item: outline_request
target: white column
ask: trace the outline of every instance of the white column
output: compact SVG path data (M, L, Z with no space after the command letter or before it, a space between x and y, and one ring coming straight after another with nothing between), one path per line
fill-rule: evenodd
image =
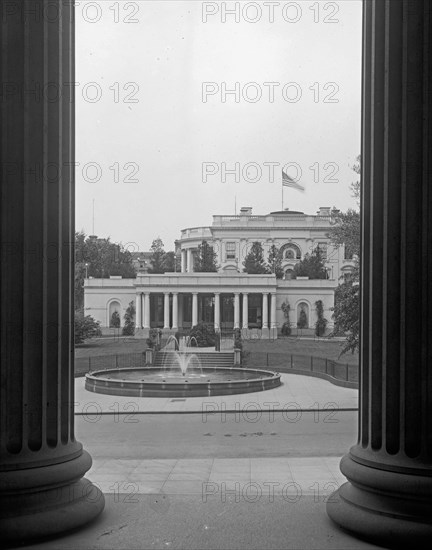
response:
M184 273L186 272L186 259L187 261L186 254L186 250L181 250L181 272Z
M263 293L262 312L262 328L264 329L268 329L268 293Z
M193 260L192 249L187 249L187 272L189 273L193 272Z
M136 326L138 329L142 328L142 294L137 292L136 297Z
M164 296L164 329L169 329L170 327L170 318L169 297L169 293L165 291Z
M276 314L276 293L271 293L271 318L270 322L271 324L271 328L274 329L277 327Z
M192 297L192 326L194 326L198 324L198 294L193 292Z
M236 329L240 328L240 300L239 293L235 293L234 296L234 328Z
M145 293L144 296L144 328L150 328L150 293Z
M243 293L243 329L248 329L248 295L247 293Z
M220 328L220 294L215 292L214 316L214 326L215 330L221 329Z
M173 293L173 298L172 315L173 319L172 320L172 329L178 329L178 293Z

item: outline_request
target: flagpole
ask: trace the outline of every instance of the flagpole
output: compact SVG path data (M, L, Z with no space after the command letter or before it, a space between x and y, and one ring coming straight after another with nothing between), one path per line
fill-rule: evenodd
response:
M284 197L283 193L284 189L283 182L282 185L282 212L284 208Z

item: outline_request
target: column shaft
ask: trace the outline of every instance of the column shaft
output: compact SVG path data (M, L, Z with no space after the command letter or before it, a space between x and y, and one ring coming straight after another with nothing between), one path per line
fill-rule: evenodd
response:
M214 316L214 326L215 330L219 330L220 328L220 294L215 292Z
M187 272L190 273L194 271L193 266L193 258L192 249L187 249Z
M2 97L2 130L0 138L0 165L2 169L0 201L0 350L0 530L3 542L13 539L17 542L58 534L86 523L99 514L104 506L104 496L82 476L91 468L91 458L75 438L74 429L74 192L74 86L65 86L65 82L74 83L74 30L73 3L59 3L56 17L47 17L50 6L48 1L35 0L32 4L12 1L7 16L2 19L2 45L1 82L13 83L14 91ZM57 98L46 92L48 88L60 90ZM38 13L35 17L24 14L26 8Z
M143 327L146 329L150 328L150 321L151 317L150 312L150 293L146 292L148 293L144 293L144 318Z
M249 328L248 323L248 295L247 293L243 293L243 323L242 327L243 329L247 329Z
M270 323L271 329L276 329L277 327L277 319L276 315L277 311L276 302L276 293L271 293L271 307L270 305L271 312L271 316Z
M239 329L240 327L240 298L239 293L235 293L234 296L234 329Z
M177 331L178 327L178 293L173 293L172 312L172 329Z
M164 293L164 329L169 329L170 327L170 296L168 292Z
M198 323L198 294L193 292L192 297L192 326L196 326Z
M142 328L142 293L137 293L136 296L136 328L138 329Z
M267 329L269 328L268 323L268 293L263 293L262 300L263 298L262 307L262 327L263 329Z
M363 70L362 174L361 323L360 361L361 365L359 427L358 442L342 460L340 469L350 481L339 489L340 504L327 503L328 512L333 519L347 529L385 545L416 545L432 538L432 375L431 367L432 347L432 281L430 276L432 261L432 199L431 186L432 154L432 69L430 52L432 46L431 3L422 1L385 2L370 0L364 3Z

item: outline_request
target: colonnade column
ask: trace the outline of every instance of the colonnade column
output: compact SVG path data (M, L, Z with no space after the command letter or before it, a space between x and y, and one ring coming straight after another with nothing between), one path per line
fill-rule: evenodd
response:
M215 292L214 316L214 326L215 330L219 330L220 328L220 294Z
M270 328L273 329L277 329L277 318L276 314L277 310L276 303L276 293L271 292L271 300L270 311L271 316L270 319Z
M187 259L186 256L186 250L181 250L181 272L184 273L186 272L186 263Z
M164 329L169 329L170 327L170 293L165 291L164 296Z
M189 273L193 272L193 258L192 249L187 249L187 272Z
M30 542L40 537L57 535L85 524L94 519L104 508L104 495L84 477L92 463L91 457L75 438L74 427L74 192L74 87L64 85L75 82L73 2L59 2L56 17L46 17L51 2L36 0L30 3L10 2L12 8L2 22L2 48L1 81L13 83L15 89L2 97L2 127L0 161L2 167L0 211L0 349L0 533L6 546ZM42 90L50 84L62 91L55 98L26 92L35 89L36 82ZM30 7L42 17L26 17L24 11ZM50 177L46 177L46 170L51 166Z
M234 296L234 329L239 329L240 327L240 298L239 293L235 293Z
M341 462L341 471L349 479L327 502L327 511L332 519L349 531L388 547L422 547L432 540L432 316L432 281L430 276L432 261L432 56L432 6L430 2L401 0L396 2L364 1L363 47L362 196L360 320L360 391L358 440Z
M192 326L196 326L198 323L198 294L196 293L192 293Z
M172 329L174 330L178 329L178 293L174 291L173 295L172 306Z
M144 293L144 319L143 328L145 329L150 328L150 293L146 292L148 293Z
M263 298L262 307L262 329L267 329L269 328L268 323L268 293L263 293L262 300Z
M248 293L243 293L243 321L242 328L244 329L248 329Z
M136 296L136 328L138 329L142 328L142 293L137 293Z

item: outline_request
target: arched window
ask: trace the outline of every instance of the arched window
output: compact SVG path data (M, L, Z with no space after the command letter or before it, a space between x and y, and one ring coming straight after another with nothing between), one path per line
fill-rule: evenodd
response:
M302 329L303 328L309 328L309 305L305 302L300 302L297 306L297 327Z
M285 271L285 277L284 275L285 280L291 280L293 276L293 269L289 268L286 270Z
M301 259L301 251L299 247L295 244L293 243L287 243L281 247L282 258L286 259L299 260Z
M108 310L108 325L109 327L118 328L121 326L121 307L119 301L115 300L113 300L109 303Z

